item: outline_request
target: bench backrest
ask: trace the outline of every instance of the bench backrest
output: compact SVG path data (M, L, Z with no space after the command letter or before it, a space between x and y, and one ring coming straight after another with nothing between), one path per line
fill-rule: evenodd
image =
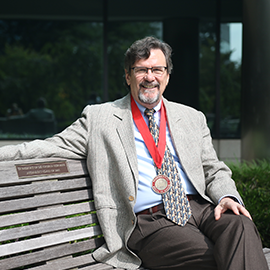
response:
M68 160L52 159L26 160L22 161L0 162L0 269L11 269L23 266L32 267L36 269L58 269L73 269L77 267L86 267L82 269L96 269L97 265L91 267L94 261L91 255L93 249L104 243L95 213L90 179L84 160Z

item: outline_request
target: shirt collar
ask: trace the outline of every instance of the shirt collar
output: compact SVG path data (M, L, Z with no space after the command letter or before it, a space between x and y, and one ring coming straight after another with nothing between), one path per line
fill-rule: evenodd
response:
M142 115L144 115L144 110L145 112L146 107L145 107L140 104L134 99L134 100L136 103ZM160 101L153 109L156 111L154 112L158 112L161 108L161 99Z

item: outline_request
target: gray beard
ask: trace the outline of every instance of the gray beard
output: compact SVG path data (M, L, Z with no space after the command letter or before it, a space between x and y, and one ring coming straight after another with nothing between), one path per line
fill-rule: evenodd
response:
M151 98L149 97L144 96L141 91L139 91L138 98L142 103L148 104L152 104L156 103L159 99L159 94L158 94L154 97Z

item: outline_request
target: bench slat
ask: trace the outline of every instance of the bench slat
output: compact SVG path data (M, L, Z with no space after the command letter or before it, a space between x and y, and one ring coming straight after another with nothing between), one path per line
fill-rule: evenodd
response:
M83 268L81 269L86 270L107 270L112 269L116 270L118 269L120 270L119 268L114 268L111 266L104 264L100 263L96 263L95 265L86 266ZM122 268L121 270L124 270Z
M86 254L88 255L82 255L84 256L66 258L61 260L61 259L56 261L48 262L48 264L46 265L35 267L31 269L35 270L33 269L44 270L49 270L53 269L62 270L70 269L74 267L77 267L91 264L96 263L91 254Z
M27 195L35 195L47 193L47 192L66 191L74 189L89 187L91 187L90 177L84 178L74 179L70 180L66 180L58 181L54 179L50 180L51 181L33 183L25 185L6 187L4 187L0 188L0 196L1 200L4 199L24 196Z
M4 213L18 211L26 209L42 207L43 206L48 206L58 204L66 203L83 201L84 200L88 200L93 198L91 190L83 190L79 191L69 192L42 195L34 197L19 199L6 202L7 201L0 202L0 213Z
M5 256L32 250L47 247L81 239L87 238L101 234L100 226L93 226L95 227L90 227L77 230L74 231L62 232L31 239L30 240L20 241L8 244L0 245L0 256Z
M6 241L20 238L33 236L37 235L44 234L76 227L89 225L95 223L97 223L97 218L95 214L92 215L76 216L77 217L59 219L50 221L44 222L37 224L27 226L23 226L0 231L0 241Z
M63 244L58 246L51 247L38 251L22 255L18 255L17 257L6 258L5 260L0 260L0 269L7 269L5 270L16 268L27 265L32 265L38 263L44 262L58 258L61 258L69 255L76 254L94 249L97 246L99 246L104 243L104 238L95 238L97 239L92 239L74 243Z
M0 216L0 227L14 226L15 225L21 224L38 221L43 221L48 219L64 217L70 215L79 214L87 212L94 211L95 210L94 203L92 202L84 202L86 203L82 203L71 205L67 205L43 209L20 213L10 215Z

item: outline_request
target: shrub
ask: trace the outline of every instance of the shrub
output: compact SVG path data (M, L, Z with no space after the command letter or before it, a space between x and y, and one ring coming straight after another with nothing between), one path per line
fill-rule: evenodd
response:
M257 161L249 162L245 162L237 164L229 164L229 166L232 171L235 182L239 192L244 202L246 207L252 216L253 220L257 227L261 236L264 247L270 247L270 161L266 160L259 160Z

